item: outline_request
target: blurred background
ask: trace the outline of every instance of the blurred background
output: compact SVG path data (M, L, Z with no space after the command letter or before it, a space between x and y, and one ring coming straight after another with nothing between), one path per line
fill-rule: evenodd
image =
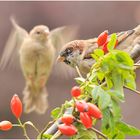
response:
M36 25L41 24L47 25L52 29L61 26L70 24L74 24L79 25L80 29L79 35L78 39L85 39L94 37L100 34L104 30L108 29L110 33L115 32L131 29L140 23L140 2L77 2L49 2L0 2L0 55L1 55L5 45L7 39L12 27L9 18L12 15L14 15L20 25L29 31ZM56 77L52 74L49 79L47 85L49 93L49 110L43 115L39 115L35 113L27 114L23 114L22 119L24 121L31 120L41 131L44 127L51 119L50 113L53 108L61 105L64 101L70 99L70 90L72 86L76 84L73 78L65 79L61 77ZM16 119L12 114L10 108L10 101L12 97L15 93L19 95L22 99L22 91L24 87L25 83L24 79L20 70L8 69L0 72L0 121L4 120L8 120L12 122L16 123ZM126 102L122 104L123 120L128 123L140 129L140 113L139 109L140 103L140 96L134 93L125 91ZM6 132L0 132L0 139L6 139L11 138L13 139L24 138L22 130L17 128L15 128L10 131ZM28 126L28 133L31 138L36 138L36 132ZM137 74L137 89L140 90L140 72L138 69ZM139 139L140 137L134 137Z

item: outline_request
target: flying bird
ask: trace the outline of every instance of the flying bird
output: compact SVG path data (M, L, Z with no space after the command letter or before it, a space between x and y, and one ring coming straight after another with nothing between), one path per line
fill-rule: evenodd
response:
M92 54L97 47L98 49L97 38L92 38L94 39L80 40L74 40L64 45L61 50L57 59L59 62L63 62L68 65L74 68L78 67L81 73L86 74L88 73L91 67L95 62L95 61L91 56L91 52ZM117 36L118 44L116 48L117 49L122 50L129 53L134 60L138 57L140 56L140 25L137 26L137 27L131 30L120 32L117 33ZM111 34L109 37L110 38Z
M14 19L15 18L11 18L12 26L13 24L13 29L9 37L4 50L0 63L0 68L3 69L7 66L11 64L11 65L15 65L19 61L20 62L20 66L24 76L26 83L26 84L25 88L23 92L24 96L23 100L25 112L28 113L35 111L41 114L45 113L46 109L48 108L48 104L47 97L48 96L47 91L45 87L46 83L47 82L50 75L55 61L56 55L60 48L62 46L66 43L74 39L74 38L76 34L77 30L76 26L67 26L59 27L50 31L48 27L45 25L38 25L34 27L33 28L29 33L24 29L18 25Z

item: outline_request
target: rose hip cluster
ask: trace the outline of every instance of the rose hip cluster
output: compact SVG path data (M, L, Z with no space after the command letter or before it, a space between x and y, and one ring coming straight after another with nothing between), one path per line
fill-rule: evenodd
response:
M107 54L108 50L107 46L109 42L108 31L107 30L103 32L98 36L97 43L99 48L100 46L104 52L105 54L106 52ZM118 40L116 40L116 43L114 47L115 49L118 44Z
M75 107L77 112L79 112L79 116L76 116L80 119L79 122L80 122L88 129L92 127L92 120L93 118L97 119L101 119L102 117L102 113L98 107L96 105L89 102L87 102L83 100L76 100L75 103ZM61 122L62 120L63 124L58 125L58 127L62 134L69 136L75 135L77 132L78 131L76 127L72 124L76 119L73 117L75 116L69 115L64 115L61 119ZM71 95L76 98L80 96L81 94L81 90L78 86L74 86L71 91Z
M75 118L73 117L75 116L69 115L64 115L61 119L61 120L63 123L64 124L60 124L58 127L58 128L61 132L63 134L68 136L72 136L76 134L77 132L77 128L71 123L73 123Z
M14 116L18 119L19 119L22 113L22 103L18 96L18 94L17 96L16 94L12 97L10 107L11 105L11 110ZM4 120L5 121L1 121L0 124L0 130L5 131L10 130L11 129L13 125L10 121Z
M80 119L83 125L87 128L91 128L92 126L92 118L100 119L102 118L102 114L99 108L95 105L91 103L88 103L83 100L81 101L76 101L76 108L80 113Z

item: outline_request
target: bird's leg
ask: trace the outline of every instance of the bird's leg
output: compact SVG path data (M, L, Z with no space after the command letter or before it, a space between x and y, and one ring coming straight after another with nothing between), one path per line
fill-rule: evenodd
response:
M33 74L28 74L27 78L28 76L28 80L32 86L33 84L34 86L34 78Z
M42 74L39 82L40 82L40 86L43 87L45 86L46 82L46 74Z

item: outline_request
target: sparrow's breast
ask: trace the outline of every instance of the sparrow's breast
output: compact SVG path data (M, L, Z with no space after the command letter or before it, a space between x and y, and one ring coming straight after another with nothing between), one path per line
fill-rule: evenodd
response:
M50 44L42 44L38 42L35 42L31 40L25 40L22 45L19 53L20 55L20 62L23 72L27 71L29 73L36 76L36 77L40 77L42 75L49 75L50 72L54 61L54 57L55 53L53 46Z

